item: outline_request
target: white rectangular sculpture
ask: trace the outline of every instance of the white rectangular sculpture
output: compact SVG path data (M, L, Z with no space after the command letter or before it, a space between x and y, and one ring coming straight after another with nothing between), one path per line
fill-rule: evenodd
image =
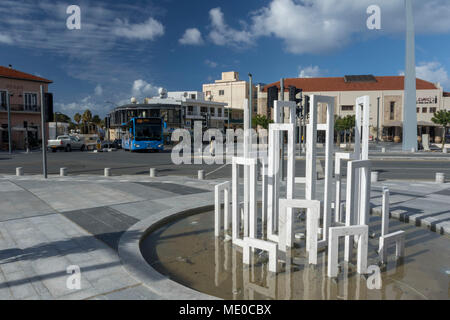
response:
M370 96L363 96L357 98L355 102L356 107L355 114L355 127L354 134L355 144L353 156L353 160L368 160L369 142L369 135L370 113ZM356 172L354 178L353 182L356 190L359 190L359 186L363 184L364 176L360 177L359 172ZM362 199L358 196L353 199L355 207L359 207ZM355 216L356 219L354 223L356 224L360 224L358 220L360 217Z
M280 196L280 155L283 160L285 155L281 155L281 145L283 142L281 139L280 131L287 131L289 136L288 143L288 161L292 159L292 163L288 162L288 176L289 174L289 169L293 164L295 167L295 158L291 158L294 151L290 154L291 145L290 140L294 142L293 151L295 147L295 143L296 107L295 102L289 101L274 101L274 123L269 125L269 142L268 163L267 206L267 237L274 241L278 241L276 233L278 230L278 199ZM292 134L289 131L288 127L275 127L275 125L281 125L285 126L288 124L283 124L284 119L282 119L284 108L289 108L289 124L293 125ZM290 183L288 182L288 189ZM271 127L273 132L271 133Z
M293 247L293 217L292 210L287 210L292 208L305 209L309 209L307 212L307 221L306 232L309 239L310 246L309 255L309 264L317 264L318 236L318 227L320 215L320 201L316 200L285 199L284 199L279 200L280 223L279 246L280 251L285 251L289 247Z
M240 210L239 183L239 166L249 167L249 181L247 182L249 186L249 195L248 199L244 199L244 208L249 207L249 213L247 217L244 213L244 236L256 237L257 225L257 213L256 190L256 183L257 159L238 157L233 157L232 166L232 243L242 247L243 245L242 238L240 238L241 223ZM244 187L246 183L244 180Z
M403 230L399 230L399 231L394 232L380 237L379 241L379 255L381 263L385 263L387 260L387 253L388 245L392 243L395 243L396 247L396 257L404 257L404 252L405 234Z
M246 237L244 238L243 257L243 264L250 264L250 259L251 249L254 248L262 250L267 251L269 255L269 268L268 268L270 272L277 272L278 260L278 244L270 241L267 241Z
M267 226L267 238L278 243L278 236L275 234L279 227L278 205L279 193L279 148L280 150L278 137L280 132L286 131L288 134L288 159L287 168L286 191L286 198L292 199L294 195L295 177L295 124L269 124L269 153L268 158L268 203Z
M390 211L389 200L390 196L388 188L384 187L383 189L382 212L382 220L381 235L379 241L379 250L378 250L381 263L385 263L387 260L387 250L389 244L395 242L396 248L396 257L404 257L404 243L405 233L401 230L393 233L389 233L389 219Z
M325 130L326 141L325 152L325 179L324 194L323 217L323 239L319 243L319 247L326 246L328 234L328 230L331 225L331 209L332 183L332 167L334 136L334 108L335 98L330 96L311 95L311 102L310 117L307 129L306 169L306 175L305 198L308 200L316 200L316 185L317 181L316 166L316 152L317 130ZM319 103L327 105L327 120L325 125L317 125L318 107ZM306 250L310 249L309 239L307 237Z
M230 225L231 221L230 200L231 183L228 181L215 186L215 237L218 237L222 228L222 220L223 222L225 237ZM224 205L224 209L222 213L221 206L221 193L223 193Z
M370 178L371 166L371 161L367 160L356 160L348 162L347 173L346 211L345 222L347 228L353 225L357 225L356 221L359 220L358 225L367 225L369 217L370 207L370 194L371 182ZM350 260L351 253L353 246L353 238L349 236L346 236L345 241L345 262ZM363 183L357 190L354 182L355 180L355 176L362 169L364 178ZM354 197L357 197L361 199L359 206L355 206Z
M335 188L336 186L335 199L334 209L335 217L335 222L343 222L343 214L341 211L341 206L342 202L341 195L341 170L342 160L348 160L352 159L353 154L349 153L335 153Z
M359 274L363 274L367 273L367 265L368 243L368 225L358 225L360 226L331 227L329 230L328 257L328 277L337 277L338 273L338 251L339 237L345 236L346 237L355 236L359 236L358 246L357 261L357 271Z

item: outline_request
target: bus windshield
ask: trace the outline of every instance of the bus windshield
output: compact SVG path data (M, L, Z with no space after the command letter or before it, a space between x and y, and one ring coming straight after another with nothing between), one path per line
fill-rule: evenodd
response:
M162 130L161 125L155 124L140 123L136 123L135 126L135 135L134 137L136 141L148 141L161 140L161 138Z

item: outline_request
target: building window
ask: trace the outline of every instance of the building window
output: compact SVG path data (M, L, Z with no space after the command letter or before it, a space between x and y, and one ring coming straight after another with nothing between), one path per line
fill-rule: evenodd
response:
M420 108L418 106L416 109L417 114L418 113L420 112Z
M0 109L2 109L6 110L7 108L7 100L6 102L7 92L5 91L0 91Z
M207 107L201 107L201 113L207 113L208 112Z
M35 93L25 93L24 96L25 106L25 110L28 110L37 111L37 94Z
M211 91L206 91L206 96L210 96L211 95Z
M422 113L427 113L427 108L425 107L422 108Z
M196 95L195 94L191 94L190 97L193 101L194 100L196 99Z
M219 90L219 96L223 96L224 94L224 90Z
M436 113L437 109L436 107L430 107L430 113L434 113L432 114Z
M392 101L390 103L390 120L394 120L395 118L395 103L396 102Z
M354 109L353 105L342 105L341 108L342 111L353 111L353 107Z
M6 124L2 124L1 126L3 130L1 131L2 135L1 133L2 138L1 139L2 143L7 143L9 142L8 135L8 126Z
M222 108L218 108L218 116L221 117L222 117L223 111L223 109Z

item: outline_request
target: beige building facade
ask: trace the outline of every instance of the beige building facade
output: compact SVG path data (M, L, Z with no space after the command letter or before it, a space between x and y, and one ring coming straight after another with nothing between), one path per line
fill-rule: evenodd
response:
M338 78L301 78L285 79L285 88L284 99L289 100L289 86L294 86L303 89L303 95L323 95L335 97L335 117L342 117L355 114L355 101L357 97L368 95L370 99L370 137L373 141L377 137L381 140L399 142L402 136L404 97L404 76L382 77L375 77L371 76L363 81L347 81L346 77ZM415 109L417 114L418 126L417 132L419 137L423 134L430 134L432 142L436 137L439 141L442 134L442 129L431 121L434 112L444 109L450 110L450 94L446 93L440 85L417 79L417 99ZM275 85L279 87L279 81L268 85L258 95L258 113L266 115L273 118L267 107L267 88ZM318 119L319 123L325 123L325 107L319 105L319 114Z
M244 100L249 98L249 82L245 81L239 79L239 73L234 71L229 72L223 72L221 80L217 80L213 83L203 84L202 90L205 96L205 99L216 102L226 103L228 105L225 107L227 120L224 126L228 127L229 122L230 128L241 127L243 126L243 108ZM257 87L253 86L252 90L253 96L253 102L252 113L257 114Z

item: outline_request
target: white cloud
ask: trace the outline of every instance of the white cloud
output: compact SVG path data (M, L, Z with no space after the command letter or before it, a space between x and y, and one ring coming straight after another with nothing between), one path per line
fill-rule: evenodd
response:
M150 97L156 95L158 91L158 87L154 86L151 84L141 79L139 79L134 81L132 87L131 94L138 99L140 99L146 97Z
M205 59L205 64L208 66L212 68L216 68L218 65L219 64L215 62L208 59L206 61Z
M209 37L214 44L222 46L228 45L237 47L238 46L247 46L253 43L252 35L249 31L243 30L237 30L232 28L226 24L223 13L220 7L209 10L209 12L211 23L211 30L209 34Z
M6 34L0 33L0 43L8 44L12 44L13 42L12 38L8 35Z
M447 72L443 66L438 62L425 62L419 64L416 68L416 76L421 79L429 81L435 83L439 82L443 87L450 88L450 80Z
M304 68L300 68L299 75L298 77L301 78L310 78L322 76L323 72L319 67L320 66L312 66L312 65Z
M95 88L95 90L94 91L97 96L102 96L103 92L103 89L101 85L99 83Z
M150 40L154 40L155 38L164 34L164 26L158 21L150 17L146 22L139 24L129 24L128 20L124 20L116 19L115 23L117 26L113 29L113 33L118 36L124 37L129 39Z
M362 35L366 37L378 34L405 33L405 24L404 1L378 0L376 4L381 8L381 30L375 33L366 28L366 21L369 16L366 12L367 7L373 4L373 0L277 0L272 0L269 5L253 12L251 32L254 37L272 36L283 40L287 51L297 54L331 52L344 46ZM446 0L436 0L432 1L414 1L416 33L450 33L450 2Z
M197 28L188 28L190 29L186 29L184 35L179 39L179 43L186 45L200 45L204 43L201 33Z

